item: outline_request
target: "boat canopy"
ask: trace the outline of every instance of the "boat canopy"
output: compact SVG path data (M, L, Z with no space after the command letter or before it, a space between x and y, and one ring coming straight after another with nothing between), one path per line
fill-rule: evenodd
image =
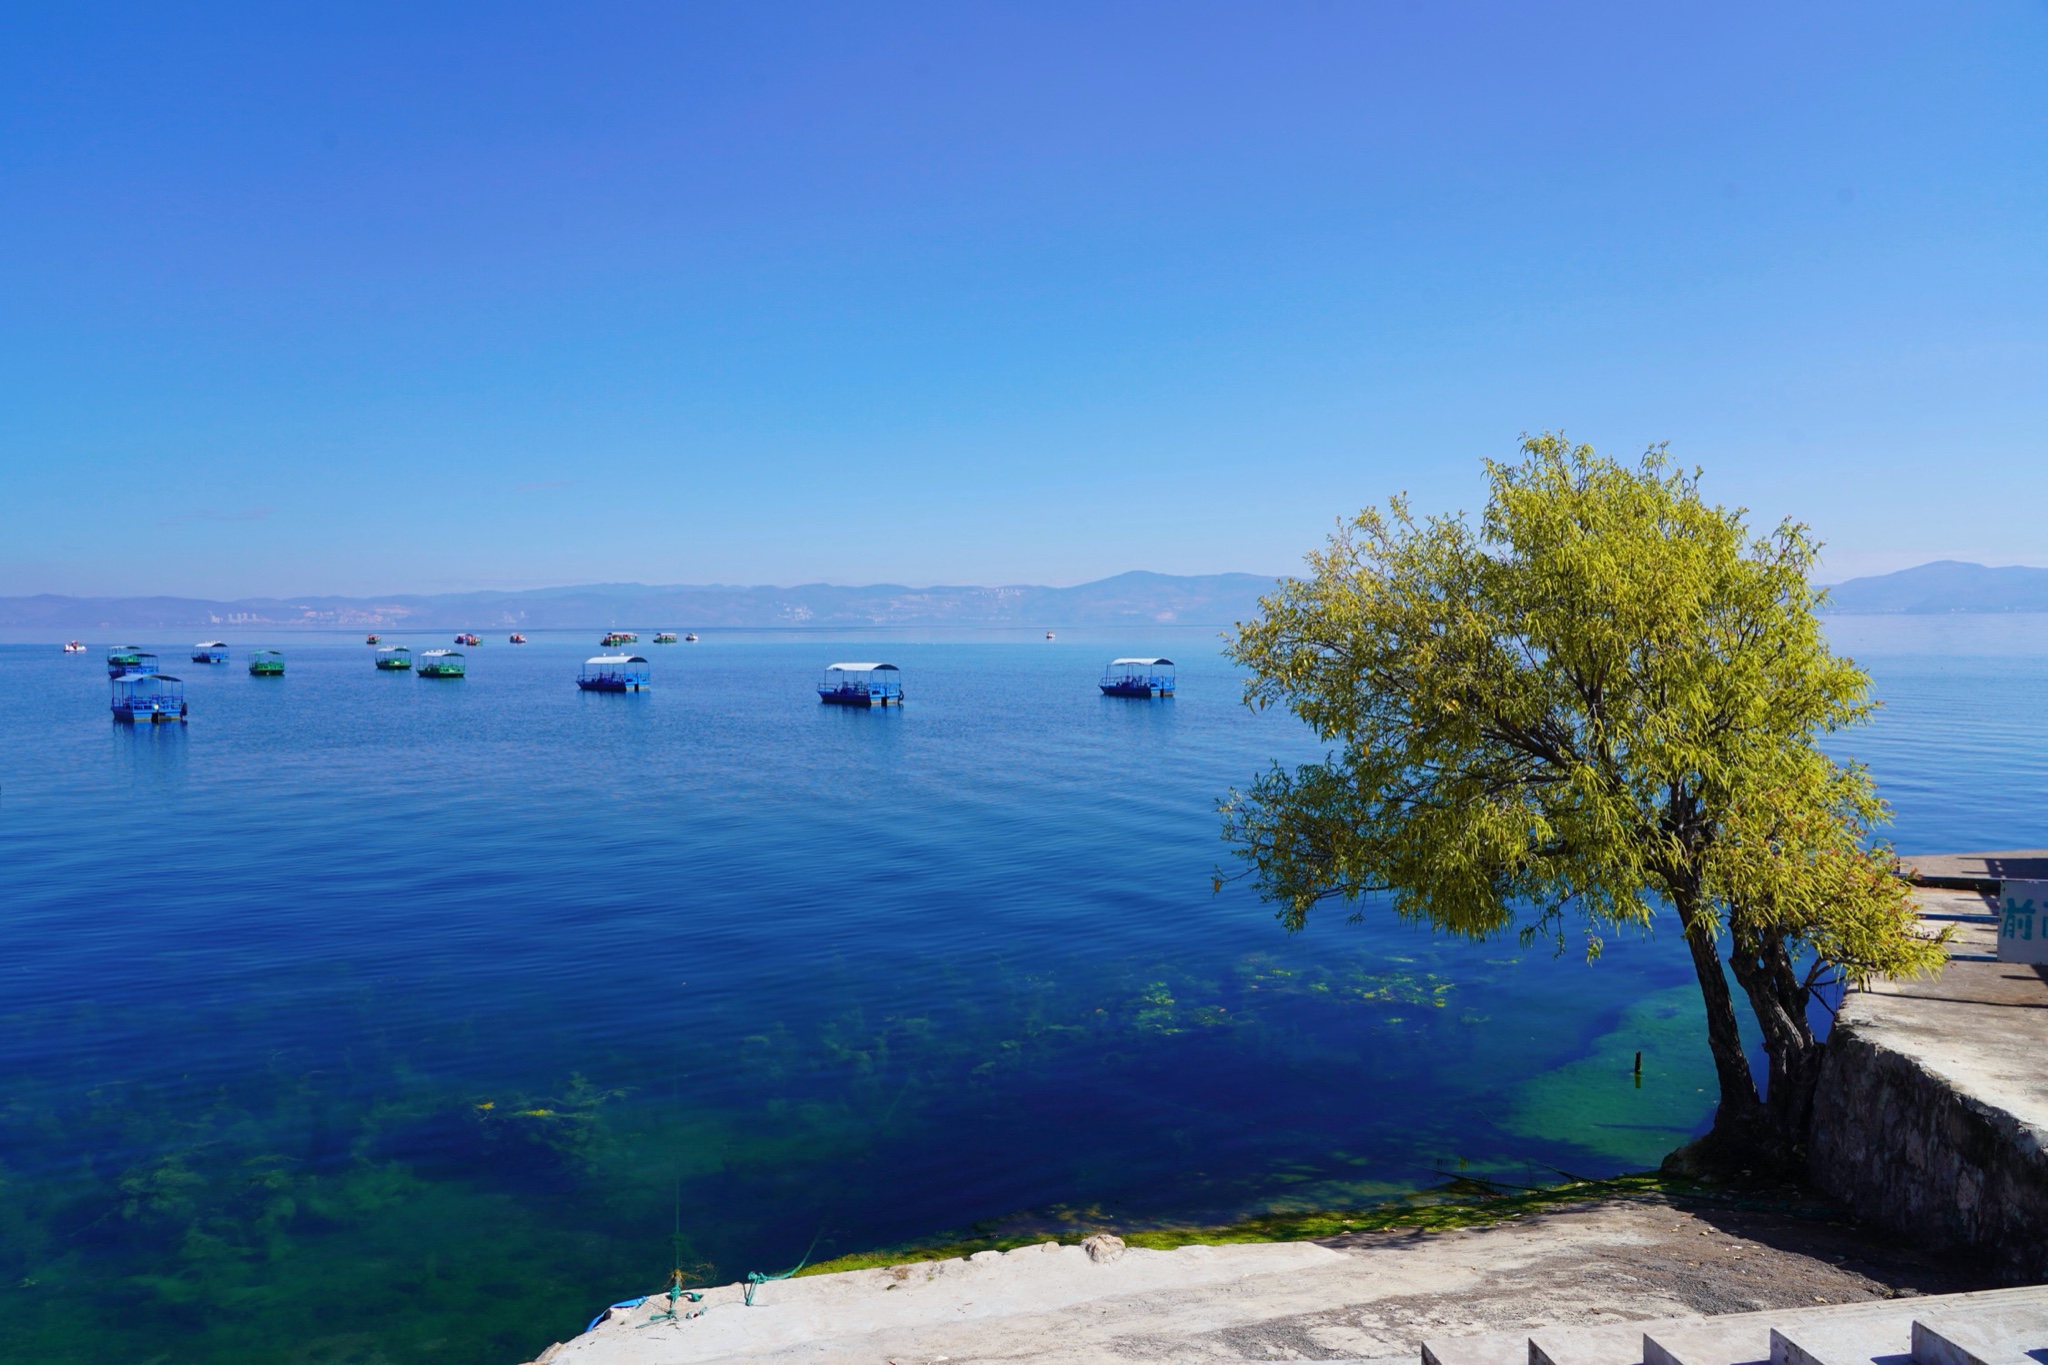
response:
M828 665L827 672L857 672L900 671L895 665L881 662L842 662Z
M621 654L593 656L586 661L586 667L615 667L633 664L645 664L649 661L644 657Z
M218 640L197 643L194 647L201 649L211 649L228 648L227 642Z
M1166 658L1119 658L1111 661L1110 667L1140 666L1145 667L1174 666L1174 661Z
M437 648L424 651L421 657L426 658L449 657L462 658L461 652L451 649Z

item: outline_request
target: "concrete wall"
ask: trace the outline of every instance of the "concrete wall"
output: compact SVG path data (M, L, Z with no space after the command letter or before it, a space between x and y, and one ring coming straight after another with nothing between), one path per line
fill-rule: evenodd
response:
M1977 1077L1950 1075L1909 1030L1902 1034L1878 1013L1846 1008L1831 1039L1818 1091L1808 1157L1814 1183L1865 1221L1927 1247L1984 1257L2011 1283L2048 1281L2048 1157L2041 1131L1996 1102L1999 1087L1976 1084ZM2038 1065L2048 1074L2048 1050L2042 1051Z

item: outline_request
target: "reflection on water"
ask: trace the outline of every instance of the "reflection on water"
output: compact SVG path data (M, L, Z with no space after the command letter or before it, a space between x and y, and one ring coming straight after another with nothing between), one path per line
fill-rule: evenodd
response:
M1315 750L1284 717L1250 715L1205 634L1058 641L709 635L699 647L654 650L655 692L601 697L572 686L589 639L474 649L459 685L377 673L356 641L295 638L283 681L212 669L188 680L192 724L131 733L107 720L103 677L51 648L1 647L0 1058L0 1354L9 1358L275 1360L282 1340L316 1360L516 1360L578 1329L598 1305L657 1286L674 1263L708 1276L787 1266L816 1238L820 1256L984 1227L1224 1218L1260 1209L1366 1201L1465 1168L1595 1175L1645 1165L1705 1120L1711 1082L1676 937L1613 944L1598 966L1333 915L1290 938L1236 885L1212 895L1217 796L1274 757L1297 762ZM1871 661L1901 700L1858 744L1902 807L1902 843L1961 840L1922 794L1944 789L1937 757L2020 732L2012 708L2040 701L2004 658L1978 667L1899 651ZM874 714L819 706L810 690L822 664L871 649L903 667L908 705ZM1136 647L1181 659L1179 697L1149 704L1100 697L1100 661Z

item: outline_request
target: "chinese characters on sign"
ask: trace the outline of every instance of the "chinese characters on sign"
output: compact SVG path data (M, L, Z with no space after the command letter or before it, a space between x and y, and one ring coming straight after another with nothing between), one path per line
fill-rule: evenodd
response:
M2005 962L2038 963L2048 962L2048 881L2005 881L2000 884L1998 959Z

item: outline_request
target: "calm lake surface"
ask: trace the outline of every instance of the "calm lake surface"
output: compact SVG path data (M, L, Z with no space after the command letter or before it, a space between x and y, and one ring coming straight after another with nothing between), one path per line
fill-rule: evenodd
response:
M1248 713L1212 631L1106 636L708 633L700 644L650 648L657 690L638 696L581 695L572 680L595 635L472 648L463 682L376 673L359 636L240 637L229 667L184 664L190 645L144 639L189 686L190 726L132 730L109 722L103 638L83 657L38 642L0 648L0 1358L51 1361L515 1362L576 1331L609 1301L658 1288L673 1264L715 1279L920 1239L1091 1222L1213 1221L1272 1208L1365 1202L1473 1169L1515 1180L1643 1168L1705 1123L1711 1086L1686 959L1675 934L1609 944L1602 961L1437 939L1372 912L1357 926L1335 911L1291 938L1240 885L1214 892L1220 794L1318 750L1289 718ZM1908 852L2048 844L2048 622L1978 618L1842 618L1830 630L1874 675L1888 709L1837 747L1874 768ZM909 703L898 713L820 707L811 690L824 663L863 656L901 664ZM1095 693L1102 661L1135 648L1181 659L1177 699L1117 702ZM283 647L287 677L249 678L249 647Z

